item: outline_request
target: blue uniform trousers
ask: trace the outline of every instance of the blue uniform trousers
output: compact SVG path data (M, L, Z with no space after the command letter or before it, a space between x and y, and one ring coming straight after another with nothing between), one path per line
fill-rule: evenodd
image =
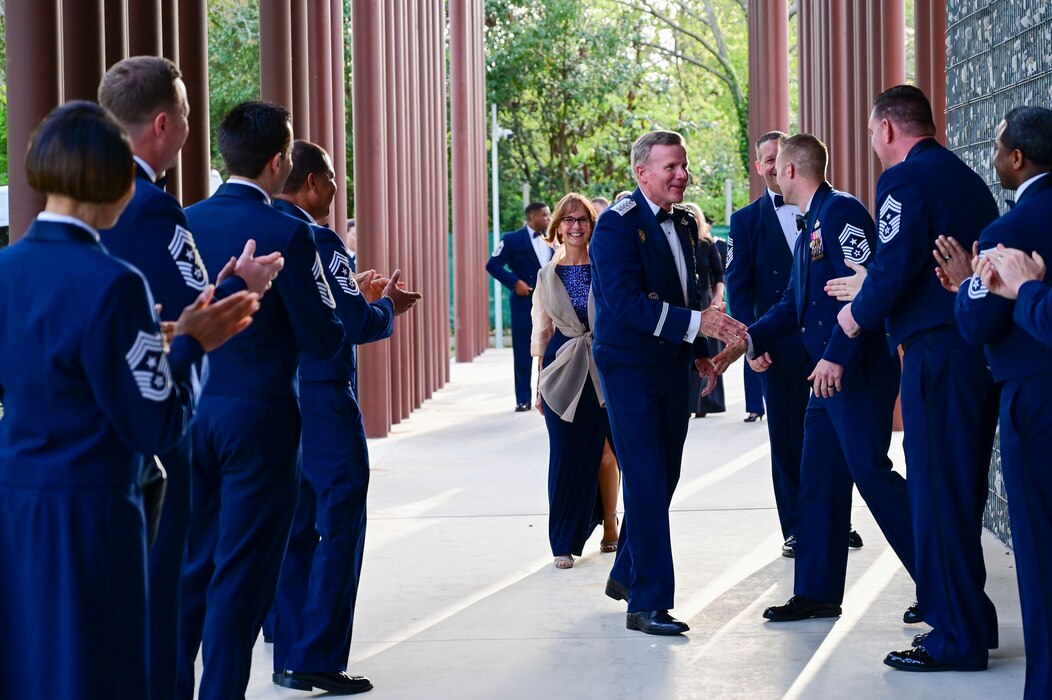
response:
M1025 699L1043 700L1052 696L1052 563L1046 550L1052 535L1052 474L1047 466L1052 450L1052 376L1044 375L1004 383L1001 399L1000 447L1004 481L1011 520L1013 549L1017 567L1026 656Z
M544 415L549 437L550 450L548 480L549 516L549 538L553 555L581 555L585 542L603 517L602 503L598 488L598 478L604 443L610 435L610 427L605 408L599 406L592 380L587 378L572 423L562 419L544 402ZM562 334L557 330L546 353L545 362L551 361L562 342Z
M915 555L906 480L894 471L887 455L891 436L894 405L898 392L899 362L884 347L868 348L855 366L846 369L841 391L830 398L811 397L806 411L798 521L794 593L833 605L843 602L848 554L848 541L853 484L857 486L879 527L909 573L915 575Z
M523 297L512 291L510 295L511 324L513 351L514 383L517 404L532 405L531 376L533 361L531 353L532 319L532 295Z
M793 337L778 343L778 354L770 368L759 375L767 411L766 416L771 452L772 479L777 509L783 538L797 534L797 517L804 436L804 418L811 391L807 378L814 365L809 360L801 342Z
M369 479L369 464L365 431L359 407L347 382L301 382L300 402L303 419L302 466L295 515L274 603L274 671L325 672L346 671L350 647L354 612L362 564L366 527L366 501Z
M762 375L752 370L752 369L746 361L743 365L744 381L745 403L745 409L747 413L753 413L761 415L765 415Z
M192 429L193 443L192 520L183 579L183 598L177 697L188 700L193 697L194 661L200 644L204 666L198 696L200 700L242 697L249 679L252 649L273 598L295 504L289 496L296 487L300 434L300 414L296 399L267 399L206 395L201 400Z
M60 698L64 700L93 700L100 697L128 700L148 699L147 616L145 523L139 486L82 486L67 488L39 488L4 484L0 488L0 651L5 668L18 670L4 675L0 696L7 698Z
M905 452L916 545L918 598L926 622L934 627L924 646L937 659L962 670L979 670L987 668L989 647L997 647L997 621L994 606L984 592L986 573L981 545L982 517L988 494L988 470L996 422L997 394L982 351L967 344L952 325L920 334L904 343L902 390Z
M658 358L596 342L594 353L622 475L625 512L617 554L610 577L629 588L628 612L670 609L674 607L675 581L671 547L668 509L680 476L683 446L688 426L688 361L686 347L679 358Z
M149 553L150 659L152 698L174 698L178 663L181 581L191 517L191 438L188 433L176 446L158 456L167 473L165 500L155 542Z

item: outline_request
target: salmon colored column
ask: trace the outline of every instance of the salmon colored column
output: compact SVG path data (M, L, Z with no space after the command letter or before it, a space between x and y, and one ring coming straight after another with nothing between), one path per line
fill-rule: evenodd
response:
M937 130L937 138L945 144L946 138L946 0L915 0L916 85L927 94L931 103Z
M789 94L788 9L784 2L751 2L748 7L749 45L749 131L750 155L753 151L752 145L762 134L772 130L789 131ZM750 189L751 199L759 196L765 188L762 178L757 175L754 168L750 168Z
M187 90L190 107L188 138L181 151L182 179L182 202L185 207L209 197L210 180L210 132L208 76L208 41L206 0L179 0L179 45L180 67Z

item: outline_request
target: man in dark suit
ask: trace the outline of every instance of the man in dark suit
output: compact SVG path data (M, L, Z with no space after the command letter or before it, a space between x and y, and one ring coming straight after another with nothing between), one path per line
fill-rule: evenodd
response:
M122 60L109 69L98 87L99 103L114 114L130 136L136 167L135 194L114 228L99 232L102 242L111 254L132 264L145 275L163 321L175 321L182 309L192 303L209 282L209 275L202 262L180 202L163 190L163 173L173 166L188 134L186 90L177 67L169 59L153 56L138 56ZM175 687L179 610L179 580L190 520L191 440L188 432L176 446L158 456L167 473L163 508L149 556L150 648L150 680L153 697L172 698ZM254 241L249 240L233 268L228 262L217 278L217 299L246 288L261 295L283 265L278 251L253 259ZM200 378L202 366L194 368Z
M783 141L776 160L777 179L785 199L805 212L801 237L795 247L791 282L782 299L749 328L751 365L761 373L773 366L767 351L775 341L788 336L801 337L812 371L806 380L813 382L813 392L806 408L797 527L800 539L795 570L794 595L786 604L765 609L764 617L777 623L840 615L844 592L852 490L856 485L889 543L912 576L916 570L906 480L893 470L888 454L899 374L898 359L892 355L881 332L871 332L860 338L848 338L835 321L843 303L825 294L825 281L849 270L847 263L868 264L877 243L873 223L865 206L851 195L834 190L825 179L828 158L825 146L811 134L799 134Z
M762 135L756 142L756 170L764 178L767 190L749 205L733 214L730 220L729 252L726 278L730 311L734 317L747 325L753 324L781 299L788 288L793 262L793 250L799 235L795 217L801 212L796 205L786 203L774 175L780 140L787 136L777 130ZM795 557L797 505L803 444L803 427L810 389L807 378L814 365L808 361L800 333L793 333L772 344L769 350L771 365L768 371L758 375L767 409L773 483L777 510L784 540L783 556Z
M997 393L983 352L962 338L954 319L954 295L946 291L932 272L931 257L938 235L951 234L968 250L997 215L996 203L981 177L937 141L930 103L919 88L901 84L877 96L869 121L873 149L886 168L877 183L878 245L875 258L855 299L840 311L839 323L848 335L886 329L893 343L903 345L901 406L904 426L903 442L916 541L918 603L903 618L911 622L925 621L935 628L918 648L888 654L884 663L903 670L986 670L990 648L997 646L996 610L984 590L986 574L981 543L982 517L987 496L989 467L997 415Z
M714 388L716 377L743 352L745 327L714 306L701 311L694 257L699 225L685 208L678 207L689 179L687 152L681 134L657 130L639 137L632 149L632 163L639 186L632 195L614 204L599 218L591 245L593 295L595 301L594 352L624 483L625 514L616 559L607 584L607 596L628 601L627 628L657 635L679 635L689 627L669 614L675 591L668 508L680 475L682 452L688 424L688 374L692 361L707 382L706 393ZM708 358L707 335L729 344L716 358Z
M1016 559L1026 656L1025 699L1052 697L1052 629L1046 607L1052 595L1052 568L1046 546L1052 536L1052 478L1047 467L1052 444L1052 339L1048 331L1052 317L1048 312L1044 259L1052 259L1052 109L1025 106L1011 110L997 127L993 160L1002 188L1015 191L1012 208L983 231L979 239L979 262L976 275L962 285L956 300L956 319L963 336L974 343L983 343L995 380L1002 384L1000 404L1000 453L1011 519L1013 551ZM1011 265L1013 259L1026 265Z
M513 293L510 300L516 404L516 412L530 412L532 359L530 353L530 344L532 332L532 294L540 267L550 261L553 255L552 249L544 240L550 220L550 208L542 202L532 202L525 208L526 224L523 228L504 234L486 264L486 271Z
M297 139L293 150L293 170L273 205L283 213L310 224L346 336L340 352L329 361L304 357L300 364L300 405L303 418L301 474L295 514L274 603L274 683L299 690L320 689L336 693L358 693L373 687L367 678L346 674L355 604L364 548L369 465L364 422L350 382L355 369L351 346L388 338L394 331L394 318L416 305L421 295L398 288L400 272L396 270L377 301L369 302L370 289L361 289L349 266L349 250L336 232L315 223L328 215L337 188L330 156L318 145Z
M280 190L291 169L292 117L284 107L264 102L246 102L232 109L219 126L219 148L231 176L212 197L187 209L187 220L196 234L203 262L218 269L252 236L261 252L281 251L286 263L250 326L235 345L228 344L210 356L210 371L192 430L192 521L183 580L183 605L177 698L193 697L194 659L203 640L203 670L199 693L201 699L242 697L248 684L253 644L273 598L296 501L288 496L295 491L301 427L297 374L301 354L324 360L334 356L343 345L344 334L309 225L272 208L271 195Z

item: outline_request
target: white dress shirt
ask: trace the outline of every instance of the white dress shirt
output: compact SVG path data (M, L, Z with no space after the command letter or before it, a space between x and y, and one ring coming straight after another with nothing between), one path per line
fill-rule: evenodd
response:
M798 206L786 203L779 207L775 207L775 212L780 224L791 254L795 250L795 245L800 233L796 223L796 215L800 214L801 212ZM768 188L766 193L770 198L773 206L774 202L775 193Z
M528 233L539 262L542 267L552 260L553 253L553 249L544 239L544 232L534 232L528 225L527 228Z
M672 220L668 219L658 224L665 234L676 266L685 305L690 305L687 296L687 269L682 246ZM693 343L698 334L701 324L701 311L691 310L691 320L684 338L684 342ZM655 217L661 208L643 194L644 198L651 209Z

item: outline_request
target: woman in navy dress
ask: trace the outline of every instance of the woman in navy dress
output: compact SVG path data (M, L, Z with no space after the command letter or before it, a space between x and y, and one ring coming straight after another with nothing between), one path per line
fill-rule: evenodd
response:
M591 308L591 271L588 248L596 216L590 201L582 195L570 192L559 202L553 213L547 240L563 245L552 261L540 270L533 300L533 333L531 353L539 358L538 408L544 414L550 445L548 490L549 498L549 536L555 567L562 569L572 568L575 555L580 556L585 543L593 530L603 519L603 509L597 486L604 445L611 433L592 355Z
M112 227L133 193L134 164L127 136L109 113L94 103L73 102L53 110L32 135L25 163L30 186L47 195L46 207L19 242L0 252L0 397L6 409L0 425L0 671L4 698L148 698L146 536L141 484L144 458L174 444L189 425L194 399L191 364L250 323L258 298L243 291L211 305L211 286L162 335L147 283L136 269L110 256L100 242L98 230Z

